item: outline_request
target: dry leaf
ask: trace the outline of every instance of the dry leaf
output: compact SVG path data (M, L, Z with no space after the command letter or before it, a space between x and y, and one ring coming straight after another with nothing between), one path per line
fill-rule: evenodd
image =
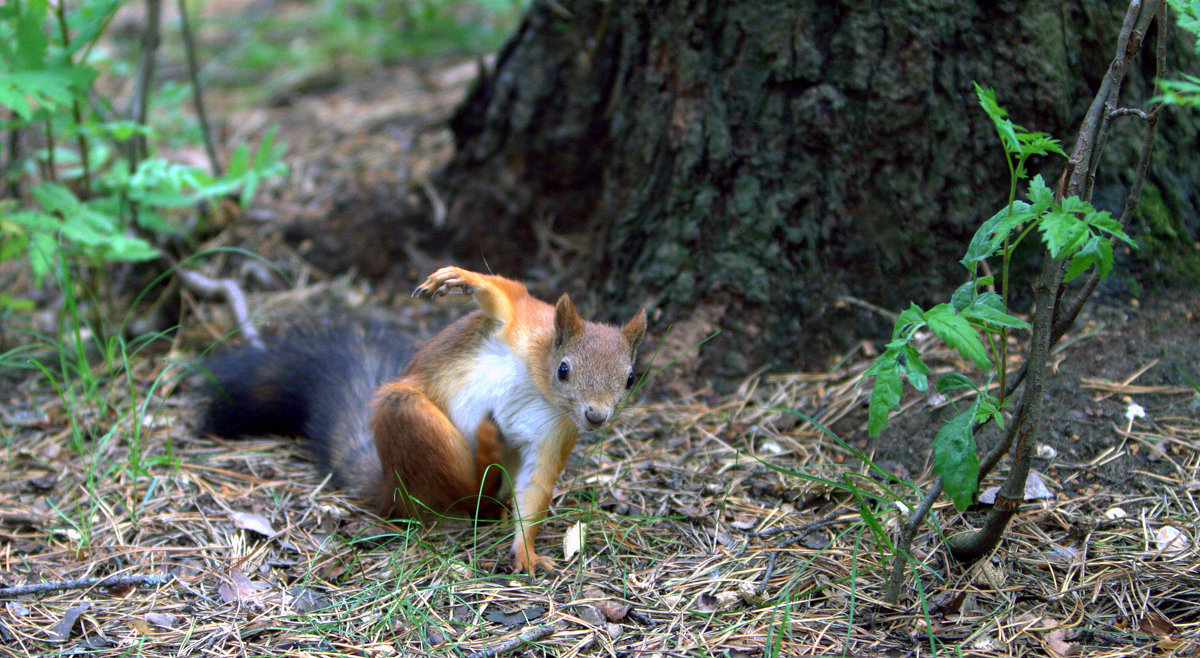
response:
M1176 557L1185 551L1190 547L1190 539L1183 531L1178 528L1173 526L1166 525L1160 527L1155 533L1156 554L1168 557Z
M1176 627L1170 619L1158 612L1150 611L1139 622L1139 630L1147 634L1159 637L1163 637L1171 635L1176 632Z
M81 614L90 608L90 604L86 602L77 605L67 610L59 621L50 629L50 641L57 643L65 643L69 638L73 628Z
M596 605L592 604L581 604L575 607L575 614L582 620L592 627L603 628L606 623L604 616Z
M1068 656L1073 654L1078 646L1065 640L1069 629L1059 628L1048 632L1045 639L1046 646L1057 656Z
M564 534L563 539L564 560L571 560L580 550L584 540L584 536L586 529L586 525L581 522L577 522Z
M1028 501L1042 499L1053 499L1054 495L1045 484L1044 480L1036 470L1030 470L1026 480L1024 492L1024 500ZM989 505L993 505L1000 490L1000 486L994 486L988 488L981 493L978 498L979 503Z
M1035 470L1029 470L1025 484L1024 497L1026 501L1042 499L1053 499L1054 495L1047 487L1041 475Z
M261 592L268 587L264 584L251 582L239 569L232 569L229 574L229 580L221 583L217 591L222 600L227 603L244 603L256 606L261 606Z
M244 512L236 511L230 514L231 519L237 527L250 531L268 538L277 534L267 519L261 515Z
M764 591L760 592L756 583L748 581L743 581L738 584L738 593L741 599L748 605L752 607L759 607L766 603L768 599Z
M151 612L144 616L145 621L156 627L164 629L171 629L179 622L179 616L171 613L159 613Z
M595 602L595 606L604 616L608 621L619 622L624 620L632 606L629 604L624 604L609 600Z
M298 586L290 589L289 593L292 597L290 605L296 611L302 613L310 613L319 610L329 608L332 604L329 598L322 592L316 589L307 587Z
M732 591L725 591L714 595L708 592L702 593L696 597L693 603L694 608L702 612L713 612L730 610L742 602L740 595L736 592Z

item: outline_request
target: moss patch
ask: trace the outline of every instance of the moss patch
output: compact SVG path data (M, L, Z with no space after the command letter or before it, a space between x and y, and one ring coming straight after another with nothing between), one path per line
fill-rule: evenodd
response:
M1170 282L1194 285L1200 282L1200 246L1190 235L1182 215L1165 198L1159 187L1147 181L1144 185L1136 214L1138 226L1143 227L1136 237L1140 247L1134 256L1144 274L1145 282L1152 285Z

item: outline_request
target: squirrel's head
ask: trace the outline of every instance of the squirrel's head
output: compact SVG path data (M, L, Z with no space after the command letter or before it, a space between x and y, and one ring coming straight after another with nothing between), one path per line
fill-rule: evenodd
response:
M559 406L570 413L572 419L581 430L592 431L601 428L614 417L623 401L636 382L633 369L638 349L645 335L647 323L644 309L639 311L626 325L617 327L585 321L580 317L568 295L564 293L555 304L554 335L547 359L550 389Z

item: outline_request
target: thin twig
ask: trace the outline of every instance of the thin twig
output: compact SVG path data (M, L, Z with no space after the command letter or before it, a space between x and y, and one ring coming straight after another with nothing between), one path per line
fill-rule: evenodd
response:
M161 9L161 0L146 0L147 14L145 30L143 34L142 47L130 113L138 124L145 125L148 117L150 89L153 83L157 52L160 41ZM130 155L131 169L135 170L140 162L147 154L146 136L139 134L134 136Z
M77 143L80 154L83 180L83 189L82 193L85 198L90 195L92 187L91 182L90 159L88 143L82 130L77 131ZM54 6L64 51L69 52L70 40L66 16L65 2L57 2ZM82 111L78 94L72 94L72 116L77 130L82 126Z
M221 298L229 305L234 315L235 325L241 332L248 344L259 348L263 347L262 339L257 329L250 320L245 296L237 282L232 279L212 279L193 270L180 267L175 270L178 278L186 288L207 298Z
M123 574L104 577L93 577L23 585L4 588L0 588L0 597L8 598L78 589L87 589L95 587L104 588L151 586L158 586L166 583L171 580L172 576L167 574L147 574L139 575Z
M768 529L753 533L752 536L759 538L768 538L781 534L800 531L802 533L798 539L802 539L812 532L828 525L833 525L843 513L839 511L830 514L806 524L798 526L781 526ZM795 543L798 538L793 538L788 540L788 544Z
M893 606L898 602L901 585L903 581L904 568L908 563L909 554L908 550L920 526L943 491L943 481L937 478L918 507L905 522L902 528L901 534L895 545L891 574L888 580L885 595L885 602Z
M8 175L12 170L16 168L21 156L20 149L20 132L16 127L12 127L7 132L7 138L6 159L2 167L0 167L0 175L2 175L6 185L6 196L13 197L17 197L17 177Z
M564 619L559 620L537 627L488 649L477 651L468 655L468 658L491 658L510 651L529 643L538 641L567 628L570 623Z
M187 66L193 93L193 99L202 137L210 163L210 168L214 176L220 177L223 173L223 168L218 159L211 133L203 100L202 88L200 84L193 34L191 29L185 0L177 0L181 19L181 31L184 42Z

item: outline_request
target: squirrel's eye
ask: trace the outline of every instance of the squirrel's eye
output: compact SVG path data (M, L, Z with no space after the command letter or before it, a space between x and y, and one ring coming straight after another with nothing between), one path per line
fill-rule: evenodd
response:
M563 360L559 365L557 371L557 377L559 381L564 382L568 381L570 373L570 366L567 360Z
M631 372L628 376L627 380L626 385L627 390L632 389L634 385L636 380L635 375Z

